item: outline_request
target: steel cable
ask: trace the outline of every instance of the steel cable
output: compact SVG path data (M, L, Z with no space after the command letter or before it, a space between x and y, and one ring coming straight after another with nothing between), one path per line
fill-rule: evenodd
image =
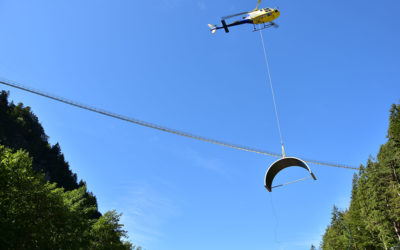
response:
M69 100L65 98L61 97L28 87L22 85L8 80L0 80L0 84L19 89L28 92L60 102L82 109L100 114L117 119L125 121L146 127L181 136L193 139L215 144L236 149L274 157L280 158L283 156L277 153L276 153L258 149L246 146L239 145L226 142L192 134L155 124L129 117L94 107ZM321 165L340 168L344 168L349 169L358 170L358 168L346 165L336 164L312 160L305 160L306 162Z
M280 122L277 109L276 100L273 87L272 80L270 72L269 63L267 56L266 50L262 33L262 31L263 30L259 29L264 54L265 64L266 62L267 73L270 85L270 87L273 99L274 109L277 122L278 129L279 133L282 150L282 154L285 158L284 146L282 134L281 129Z

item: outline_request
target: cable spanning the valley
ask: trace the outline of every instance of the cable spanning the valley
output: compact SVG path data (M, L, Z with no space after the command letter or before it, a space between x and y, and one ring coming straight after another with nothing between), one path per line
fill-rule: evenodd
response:
M227 147L259 154L264 155L281 158L282 156L280 154L263 150L253 148L230 143L192 134L174 129L151 123L122 115L94 107L69 100L65 98L56 96L48 93L28 87L22 85L8 80L0 80L0 84L19 89L37 95L44 97L76 107L82 109L93 112L113 118L125 121L146 127L181 136L197 140L215 144ZM342 168L349 169L358 170L358 168L346 165L337 164L331 163L312 160L305 160L306 162L314 164L332 167Z

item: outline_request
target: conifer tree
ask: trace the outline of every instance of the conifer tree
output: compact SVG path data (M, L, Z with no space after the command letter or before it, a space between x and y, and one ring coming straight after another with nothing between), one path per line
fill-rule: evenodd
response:
M333 217L330 224L327 228L321 243L322 249L342 249L341 236L342 232L338 224L339 219L347 224L352 236L351 249L388 249L400 243L400 134L400 105L393 105L390 110L388 134L387 135L388 140L385 144L381 146L376 160L371 158L367 162L366 166L360 166L359 174L354 176L353 181L350 207L340 217L340 213L334 206Z

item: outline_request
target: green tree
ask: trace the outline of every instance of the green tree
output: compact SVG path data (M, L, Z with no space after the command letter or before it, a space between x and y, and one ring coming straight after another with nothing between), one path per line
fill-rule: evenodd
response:
M331 222L329 226L327 228L322 240L321 247L323 249L347 249L348 245L348 235L345 228L343 223L341 221L345 220L344 219L344 213L339 211L339 210L335 205L333 208Z
M91 227L101 218L101 214L98 210L96 197L86 189L86 183L82 180L77 183L77 175L70 170L69 165L65 160L58 143L52 146L48 143L48 138L38 119L29 108L20 103L16 105L8 100L9 93L1 90L0 95L0 144L10 148L4 151L3 155L8 157L11 149L17 151L19 161L25 158L26 163L17 166L11 165L7 168L2 169L4 175L0 177L0 249L16 249L27 246L40 248L46 245L50 248L57 248L61 245L70 250L76 246L87 248L96 241L92 240ZM118 231L109 231L114 236L108 235L115 239L121 236ZM18 178L10 179L18 168L21 172ZM26 151L32 158L27 157L20 149ZM44 233L38 229L48 228ZM124 245L129 249L129 242ZM14 169L10 173L6 169ZM119 217L111 221L118 221ZM33 219L36 215L38 220ZM47 221L48 226L44 226ZM44 240L39 240L41 236ZM35 180L31 182L26 180Z
M36 172L31 168L32 160L27 153L21 150L14 153L12 150L0 145L0 249L132 249L130 242L124 242L120 239L126 237L126 233L119 222L119 216L115 211L109 212L97 219L91 219L93 213L97 211L97 206L92 205L85 186L69 191L64 192L64 188L57 188L55 183L51 184L45 180L44 175Z
M92 245L93 249L127 249L132 248L131 243L127 242L121 242L119 238L123 237L127 238L126 231L122 229L123 225L119 223L119 219L122 214L117 214L115 210L104 213L102 217L98 219L91 229L91 233L93 241Z
M87 219L81 216L82 211L79 210L79 197L77 197L79 190L69 193L64 193L63 188L57 188L55 184L51 184L45 181L43 175L34 172L31 167L32 161L28 154L22 151L12 153L10 149L0 146L0 177L1 181L0 190L0 201L1 217L0 230L1 244L9 249L46 248L75 248L87 244L84 240L84 232L88 227Z
M23 149L27 151L33 159L32 164L34 170L45 174L47 180L56 183L58 187L62 187L66 190L72 190L85 184L83 183L77 183L77 175L70 170L69 165L65 160L58 143L52 146L48 142L48 137L45 133L37 117L33 113L29 107L25 107L21 102L17 105L8 101L9 92L2 91L0 94L0 144L16 150Z
M332 220L325 233L321 245L323 249L343 249L341 238L343 231L337 221L345 222L351 232L352 238L351 245L352 249L388 249L400 243L400 138L400 105L393 105L390 110L388 134L387 135L388 140L385 144L381 146L376 160L371 158L368 161L365 167L361 166L358 175L354 175L351 197L351 201L349 209L342 213L334 208Z

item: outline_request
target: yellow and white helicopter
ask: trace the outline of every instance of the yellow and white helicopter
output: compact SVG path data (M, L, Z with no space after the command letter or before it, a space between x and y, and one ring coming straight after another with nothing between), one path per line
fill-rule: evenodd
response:
M248 12L244 12L236 14L223 17L221 19L222 27L215 25L208 24L213 35L218 29L224 29L227 34L229 31L228 27L236 26L243 24L254 24L254 31L261 30L272 26L277 28L279 26L272 21L280 16L280 13L277 7L275 9L269 8L257 9L262 0L258 0L258 4L254 10ZM237 21L227 24L225 20L235 17L240 16L248 14L242 18L242 20ZM256 28L256 24L264 24L264 26L258 29Z

